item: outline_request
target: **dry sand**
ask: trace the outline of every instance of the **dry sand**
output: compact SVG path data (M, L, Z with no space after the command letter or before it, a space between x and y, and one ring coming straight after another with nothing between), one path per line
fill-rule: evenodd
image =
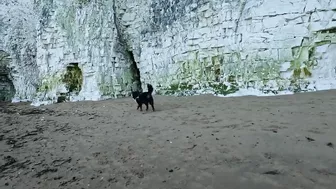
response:
M336 91L319 92L300 94L289 96L220 98L207 95L188 97L171 97L155 96L157 112L141 112L136 110L136 103L130 98L92 102L63 103L35 108L24 103L14 104L0 104L0 188L28 189L33 188L91 188L96 189L105 188L120 189L124 188L141 189L293 189L301 188L306 189L334 189L336 185Z

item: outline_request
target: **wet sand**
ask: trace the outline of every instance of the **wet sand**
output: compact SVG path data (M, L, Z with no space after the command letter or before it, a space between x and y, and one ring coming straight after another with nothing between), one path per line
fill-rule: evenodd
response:
M33 188L76 188L151 189L301 189L334 189L336 184L336 90L292 95L291 96L219 98L208 95L189 97L173 97L155 96L156 112L137 111L135 102L130 98L92 102L65 103L38 107L33 107L26 103L10 104L0 103L0 188L28 189Z

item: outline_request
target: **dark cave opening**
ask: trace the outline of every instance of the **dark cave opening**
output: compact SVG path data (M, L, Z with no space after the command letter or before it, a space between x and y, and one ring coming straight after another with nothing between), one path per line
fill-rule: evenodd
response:
M131 61L131 65L130 67L132 75L132 88L135 84L136 85L136 89L134 88L131 89L134 90L142 91L141 84L140 76L141 78L139 67L138 69L137 64L135 60L134 55L132 51L126 51L126 52L129 57Z
M4 102L11 101L15 94L15 88L10 76L10 70L8 67L8 66L10 62L10 55L4 51L0 50L0 101L6 101Z
M83 77L82 71L79 66L78 63L70 63L66 68L66 72L64 76L63 81L66 85L67 88L69 93L74 92L79 93L81 90L82 89Z
M77 95L78 95L82 88L83 80L83 74L81 68L80 68L78 63L69 63L66 68L66 72L63 76L63 81L67 90L67 93L60 93L58 97L57 98L57 103L61 103L66 101L70 99L70 94L73 93Z

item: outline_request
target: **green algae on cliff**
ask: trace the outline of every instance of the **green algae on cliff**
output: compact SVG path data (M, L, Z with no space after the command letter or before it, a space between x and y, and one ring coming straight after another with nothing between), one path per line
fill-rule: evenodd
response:
M55 75L49 76L47 76L41 79L42 82L41 83L37 88L37 92L41 92L45 93L50 91L61 85L63 83L62 80L62 76L54 74Z
M210 86L215 92L224 93L228 87L223 83L227 82L232 83L232 78L236 78L234 86L238 88L250 86L266 91L271 90L288 90L299 91L306 90L301 87L308 84L309 78L313 77L313 69L317 66L318 60L316 53L316 48L320 46L336 43L336 34L333 28L315 32L309 37L303 37L302 42L300 46L292 47L292 53L290 58L285 52L283 57L260 57L258 52L249 54L248 57L243 59L240 52L222 53L218 51L217 55L211 56L204 58L199 58L200 51L195 53L194 59L176 62L181 66L172 77L172 86L164 88L164 90L169 90L169 93L184 91L179 87L179 83L186 83L193 86L197 84L204 87ZM288 61L290 64L289 69L280 71L283 63ZM286 72L290 74L289 79L287 74L282 74ZM225 82L218 82L219 80ZM186 88L185 90L190 90Z
M74 92L78 94L82 88L83 78L82 72L77 63L72 63L67 67L65 72L64 73L60 73L54 74L50 76L46 76L41 79L42 81L39 87L37 87L37 92L39 92L46 93L56 89L58 87L65 85L66 88L69 93Z
M108 97L120 97L127 96L126 94L129 89L129 85L133 83L134 77L133 73L131 69L126 69L124 72L120 73L114 73L117 75L113 76L109 76L108 82L105 78L106 74L107 76L108 74L104 72L99 72L103 74L102 75L99 84L99 90L103 96Z
M280 74L280 63L273 60L259 60L257 56L255 60L251 59L249 66L246 66L246 60L242 61L240 52L219 54L209 57L199 58L199 51L194 52L194 59L178 62L180 67L170 80L172 80L170 85L162 89L162 94L174 94L193 90L211 88L215 93L225 95L236 92L241 86L248 82L278 79Z
M291 62L291 66L290 68L293 72L293 78L294 80L299 79L305 79L311 77L312 77L312 71L315 66L317 66L317 61L315 55L316 48L320 46L328 45L334 43L336 43L336 33L334 32L334 28L330 28L332 29L326 29L318 31L315 32L312 37L308 38L304 38L305 42L305 45L303 41L301 45L301 46L296 47L292 47L292 50L293 58Z

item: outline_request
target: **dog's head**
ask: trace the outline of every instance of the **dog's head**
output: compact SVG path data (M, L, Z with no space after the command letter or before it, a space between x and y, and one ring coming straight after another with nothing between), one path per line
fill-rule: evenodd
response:
M133 91L133 89L131 86L131 90L132 98L135 99L139 97L140 93L139 91Z
M139 97L140 93L141 92L136 91L132 91L132 98L135 99Z

